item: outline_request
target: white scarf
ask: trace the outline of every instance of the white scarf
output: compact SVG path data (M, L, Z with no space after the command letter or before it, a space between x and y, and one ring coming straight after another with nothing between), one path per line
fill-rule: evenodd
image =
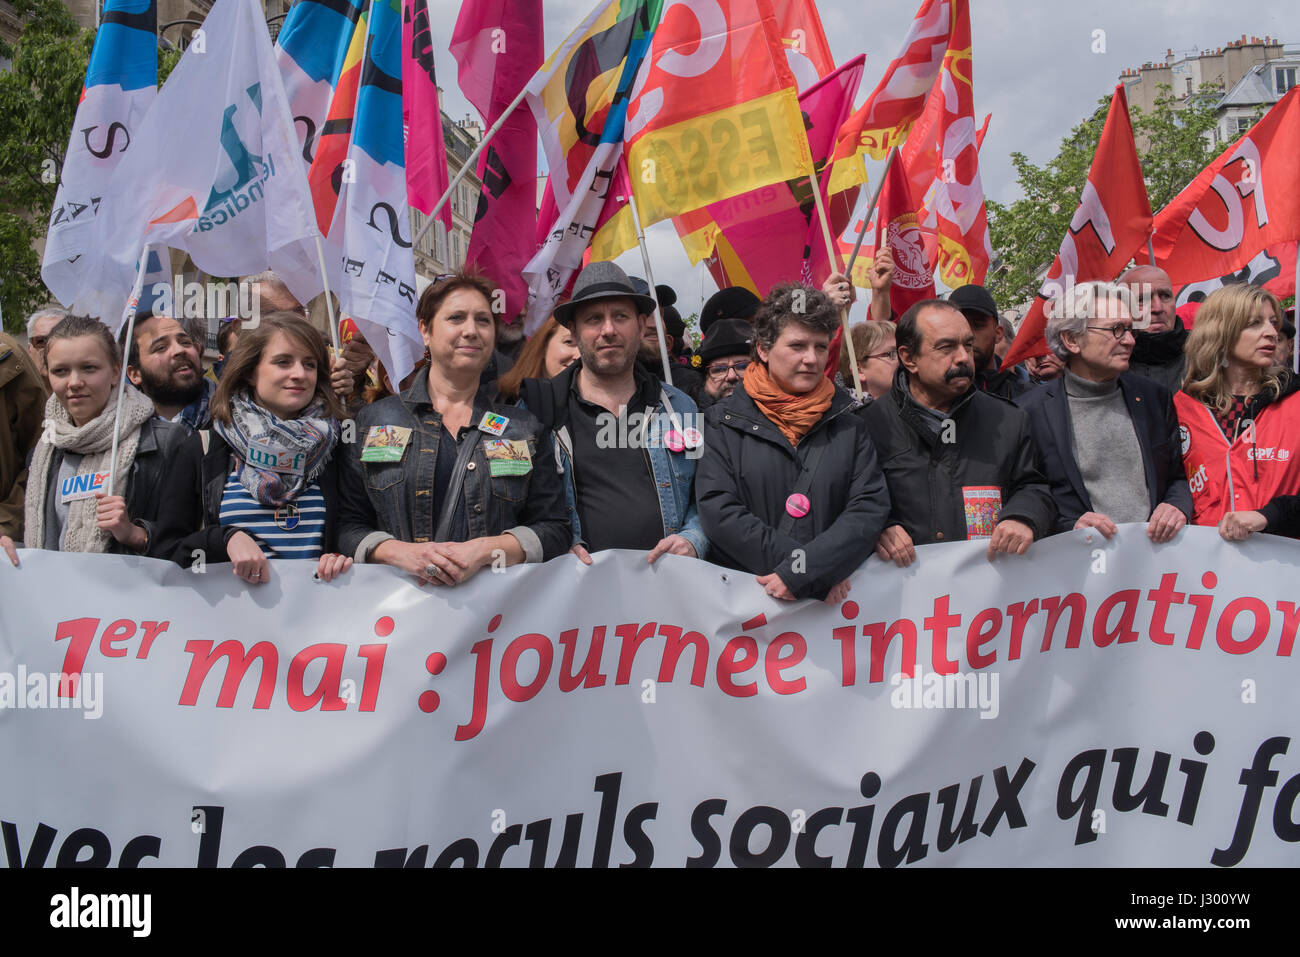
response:
M77 427L56 395L48 396L45 412L44 432L34 451L26 490L24 543L27 548L44 548L46 505L55 448L83 456L80 467L83 472L108 470L111 451L116 400L116 385L103 411L94 419L82 426ZM126 496L125 482L135 458L141 426L155 414L153 403L129 384L122 402L122 422L115 473L115 494ZM91 498L69 503L63 550L70 552L106 552L113 540L110 534L97 526L97 499Z

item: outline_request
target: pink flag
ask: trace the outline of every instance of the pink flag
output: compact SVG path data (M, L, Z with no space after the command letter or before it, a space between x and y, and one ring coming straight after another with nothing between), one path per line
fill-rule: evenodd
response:
M483 185L466 262L484 271L506 291L506 320L521 314L526 306L528 288L520 272L537 251L536 226L537 124L531 110L519 107L510 114L478 159L477 173ZM459 82L463 93L480 113L486 126L491 129L545 61L541 0L471 0L462 6L449 49L459 66Z
M771 185L710 205L707 210L726 238L732 252L762 295L778 282L799 280L819 285L831 271L816 211L812 183L806 178ZM864 57L859 55L799 95L811 153L824 190L826 177L825 166L838 130L850 112L863 70ZM832 236L843 229L853 205L852 196L839 196L828 207Z
M449 181L435 69L427 0L403 0L402 57L403 122L406 133L406 168L408 203L427 215L447 190ZM439 217L448 231L453 227L449 203L443 206Z

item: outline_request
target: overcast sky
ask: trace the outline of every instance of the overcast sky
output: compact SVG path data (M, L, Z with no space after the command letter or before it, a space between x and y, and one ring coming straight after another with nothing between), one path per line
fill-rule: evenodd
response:
M1062 137L1095 108L1097 101L1113 90L1122 69L1164 59L1166 49L1187 53L1222 46L1244 34L1275 37L1290 45L1300 45L1300 5L1293 0L1181 0L1162 2L1146 0L971 0L975 108L978 119L991 112L992 120L981 154L981 174L987 197L1006 203L1020 197L1009 155L1018 150L1040 165L1053 156ZM872 90L902 42L921 0L818 0L819 10L837 65L865 52L867 66L858 103ZM676 287L680 313L690 315L716 288L704 265L691 267L670 223L649 226L646 237L656 281ZM437 67L447 113L456 119L473 112L456 87L456 66L446 49L460 4L453 0L429 0L435 26ZM565 37L595 5L595 0L544 0L547 52ZM625 255L618 262L630 273L643 274L639 252ZM1093 53L1096 30L1104 31L1105 53ZM859 303L852 318L861 318L864 309Z

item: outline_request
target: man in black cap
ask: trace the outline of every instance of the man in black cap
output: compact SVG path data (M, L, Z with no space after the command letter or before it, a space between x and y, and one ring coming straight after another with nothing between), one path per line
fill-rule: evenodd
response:
M669 368L672 378L671 383L694 398L697 394L701 385L700 374L680 360L685 340L685 324L675 307L676 293L670 286L660 284L656 286L656 294L666 337L665 345L669 358ZM639 352L639 362L660 380L664 380L664 372L658 337L658 329L652 318L646 325ZM648 297L649 293L648 283L638 277L630 277L630 281L638 293Z
M697 398L701 413L715 403L731 395L742 380L753 351L754 327L749 321L738 319L724 319L716 323L696 356L704 376L703 386Z
M648 551L651 563L664 553L703 558L707 545L694 502L694 473L703 442L696 404L672 384L662 383L636 360L655 302L650 296L639 293L623 271L611 262L592 262L579 274L570 300L555 307L555 320L573 332L581 358L551 380L525 379L519 388L523 404L555 433L557 458L563 470L574 538L573 552L589 565L591 552L619 548Z
M999 314L992 295L982 285L966 284L949 294L947 301L960 310L967 320L974 338L973 355L975 366L975 385L978 390L996 395L1007 400L1013 400L1029 390L1028 377L1017 368L1000 372L996 351L999 342L1003 337Z

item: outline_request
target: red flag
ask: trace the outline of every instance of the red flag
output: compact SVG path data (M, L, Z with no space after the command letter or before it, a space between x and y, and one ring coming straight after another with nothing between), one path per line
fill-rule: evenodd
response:
M925 241L907 177L902 165L896 162L891 167L879 201L879 221L882 225L883 240L887 243L895 264L890 291L891 308L895 315L900 315L916 302L937 297L932 267L926 256Z
M1195 178L1156 218L1153 243L1157 265L1166 271L1175 285L1233 273L1245 267L1264 248L1300 239L1300 191L1297 187L1296 163L1300 152L1300 92L1293 88L1256 124ZM1138 262L1148 261L1143 249Z
M834 70L834 61L814 0L773 0L772 6L788 63L801 92L806 90Z
M831 191L837 192L866 180L864 156L882 159L892 147L901 143L922 111L926 99L943 67L955 57L970 62L970 37L968 0L924 0L912 23L899 56L891 62L879 84L863 106L846 121L838 136L832 159Z
M1112 279L1149 236L1152 215L1133 136L1123 83L1117 86L1078 207L1052 267L1003 362L1003 368L1010 368L1029 356L1045 354L1046 303L1077 282Z
M428 214L447 189L449 182L428 9L426 0L403 0L402 57L403 124L406 132L405 152L408 201L411 207ZM448 231L452 228L451 203L443 205L439 217Z
M467 260L494 279L506 292L506 318L523 313L527 303L527 285L519 273L536 252L536 120L531 111L520 107L512 112L478 159L477 173L482 184ZM462 6L449 49L458 63L460 87L490 129L542 65L544 52L541 0L474 0Z

